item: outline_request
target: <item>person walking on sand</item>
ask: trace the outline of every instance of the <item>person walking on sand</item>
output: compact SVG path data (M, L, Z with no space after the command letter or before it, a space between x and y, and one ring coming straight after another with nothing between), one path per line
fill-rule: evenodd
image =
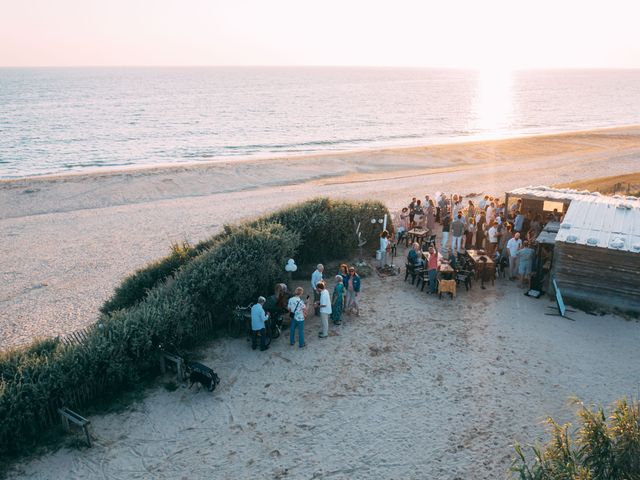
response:
M252 339L252 349L256 351L257 345L257 336L260 335L260 350L264 351L269 348L266 344L266 330L265 323L268 318L268 314L265 313L263 306L266 301L265 297L260 296L257 303L251 307Z
M290 335L290 344L292 347L295 343L295 331L298 330L299 344L299 348L303 348L305 346L304 335L304 321L307 315L307 308L306 303L302 298L304 291L302 287L297 287L295 291L295 295L289 299L287 307L290 313L291 318Z
M324 282L318 282L317 287L320 293L319 300L317 303L317 307L319 307L320 313L322 330L318 333L320 338L327 338L329 326L328 322L329 316L332 313L331 300L329 292Z
M314 306L319 300L320 292L317 288L317 284L323 281L323 272L324 268L322 264L318 264L316 270L312 273L311 280L311 288L314 293ZM315 307L314 309L314 313L317 317L319 314L319 308Z
M359 307L358 303L361 287L361 280L354 267L349 267L349 277L347 283L347 300L346 302L347 314L354 314L359 317Z
M342 312L344 303L345 291L344 281L342 275L336 275L335 280L336 283L334 289L332 299L332 318L334 325L340 325L341 323Z

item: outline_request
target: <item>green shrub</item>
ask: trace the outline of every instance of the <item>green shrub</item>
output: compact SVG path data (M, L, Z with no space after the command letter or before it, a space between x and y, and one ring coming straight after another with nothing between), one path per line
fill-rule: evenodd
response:
M298 264L313 263L334 258L346 258L353 254L357 246L357 238L355 232L355 226L359 221L363 239L367 239L366 251L375 251L378 247L377 236L380 232L381 227L370 223L371 218L381 218L388 212L385 206L379 202L334 201L324 198L319 198L290 206L268 215L245 224L251 226L268 223L277 223L300 235L302 243L295 258ZM227 229L222 232L193 246L185 242L173 245L171 254L140 269L125 279L121 285L116 288L114 294L101 308L101 312L106 314L121 309L131 307L144 298L149 291L172 276L181 268L225 238L228 233Z
M321 198L287 208L268 216L237 226L225 226L221 233L193 247L186 244L173 246L171 255L138 271L117 288L115 294L103 307L103 314L82 344L67 345L56 339L37 340L32 345L0 354L0 452L17 451L37 442L53 417L57 406L65 405L75 409L97 392L115 394L155 369L155 353L159 344L182 346L198 341L198 326L211 317L217 325L224 324L233 306L255 301L258 295L270 292L273 283L283 279L285 261L293 256L299 263L323 261L350 255L357 248L353 220L359 221L369 247L376 249L379 226L370 224L370 218L381 218L387 210L379 203L334 202Z
M525 480L621 480L640 479L640 403L636 400L629 403L625 398L616 402L608 419L602 407L593 410L576 401L579 405L578 414L580 425L576 432L569 432L570 424L560 425L550 418L546 420L551 430L551 440L542 447L532 447L533 459L528 461L521 446L515 445L517 456L510 471L518 478Z
M180 244L176 243L171 246L171 253L166 257L151 263L143 268L138 270L128 277L116 288L114 294L100 309L101 313L107 314L119 309L128 308L132 306L146 296L147 292L172 275L183 265L198 254L200 250L191 246L187 241Z

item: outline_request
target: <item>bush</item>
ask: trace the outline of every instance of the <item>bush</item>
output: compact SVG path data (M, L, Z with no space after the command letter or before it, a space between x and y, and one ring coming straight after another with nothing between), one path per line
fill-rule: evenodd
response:
M381 218L388 212L385 206L379 202L334 201L324 198L319 198L284 208L274 213L245 224L251 226L275 222L300 235L301 243L295 258L298 264L313 263L333 258L345 258L352 254L357 247L357 239L354 226L359 222L363 238L367 240L367 251L375 251L378 247L377 235L381 226L370 224L371 218ZM101 313L110 313L117 310L131 307L144 298L150 290L169 278L199 255L205 252L218 242L223 241L230 231L224 228L223 232L193 246L185 242L173 245L171 254L139 270L124 280L122 284L116 288L114 294L101 308Z
M193 247L186 244L174 246L169 256L138 271L117 288L115 294L103 308L103 314L81 345L67 345L56 339L39 340L27 347L12 350L0 355L0 451L18 451L40 440L43 429L57 419L56 408L63 405L76 409L102 392L114 394L151 372L155 367L155 353L159 344L182 346L198 341L198 326L211 316L217 325L223 323L233 306L255 301L258 295L270 292L273 283L283 279L286 260L292 257L299 261L322 261L349 255L357 248L352 219L362 220L363 235L368 235L368 245L377 248L376 226L369 223L370 218L379 218L387 211L381 203L333 202L322 199L287 208L266 217L237 226L225 226L221 233Z
M521 445L514 445L518 456L510 471L522 480L587 480L623 480L640 479L640 403L636 400L628 403L626 399L616 401L608 420L602 407L593 410L576 401L579 405L578 416L581 424L575 433L569 433L570 424L560 425L550 418L546 420L551 429L551 440L543 447L532 447L533 459L528 462Z
M114 294L100 309L101 313L107 314L119 309L128 308L132 306L146 296L147 292L172 275L183 265L198 254L199 250L193 247L186 241L181 244L176 243L172 245L170 255L138 270L124 280L115 290Z

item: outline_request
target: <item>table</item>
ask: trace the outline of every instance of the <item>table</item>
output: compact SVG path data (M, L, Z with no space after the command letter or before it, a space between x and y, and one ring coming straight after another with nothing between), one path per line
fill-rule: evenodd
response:
M409 243L413 244L415 242L423 239L429 235L430 231L429 229L415 228L408 231L407 233L405 246L409 247Z
M439 271L442 279L447 280L452 280L454 275L455 271L451 265L447 263L442 263L439 268Z
M471 249L466 251L466 254L470 259L475 271L475 278L477 281L480 277L484 283L485 280L491 279L492 285L494 284L496 273L496 266L494 261L489 255L482 253L478 250L473 250ZM485 258L486 262L481 260L481 258Z

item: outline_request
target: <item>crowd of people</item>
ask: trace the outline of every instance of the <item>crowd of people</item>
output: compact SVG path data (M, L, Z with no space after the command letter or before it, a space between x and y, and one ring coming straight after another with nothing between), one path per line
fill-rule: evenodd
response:
M322 340L329 337L329 320L337 326L342 324L343 314L359 316L360 312L359 303L359 298L361 290L361 279L357 272L355 267L341 264L337 273L332 279L333 290L330 294L330 282L324 278L324 268L323 264L318 264L311 276L311 292L313 292L313 302L310 301L311 294L304 296L304 287L297 287L292 295L289 295L287 286L283 284L277 284L274 290L274 294L267 299L260 296L256 304L252 306L251 311L252 348L257 350L259 337L261 351L267 350L269 346L265 341L267 334L267 322L281 320L283 314L288 313L290 320L290 345L294 347L297 330L299 348L305 348L305 322L312 306L316 316L320 316L321 328L318 335Z
M394 222L397 226L395 241L399 242L412 228L423 228L435 233L437 223L442 226L439 244L441 255L437 250L437 245L431 245L428 253L422 251L423 245L414 244L407 257L407 263L422 267L431 259L431 250L437 258L446 257L451 262L456 262L456 257L467 250L480 250L501 264L508 265L509 277L512 281L519 277L520 286L527 286L531 277L535 255L535 242L545 223L549 221L562 221L562 216L556 209L543 219L542 214L524 210L522 200L518 199L507 210L505 202L499 197L486 195L476 203L470 199L464 201L462 195L456 194L448 195L438 192L435 196L425 195L424 201L413 196L410 203L397 214ZM428 267L430 271L436 260L432 260Z

